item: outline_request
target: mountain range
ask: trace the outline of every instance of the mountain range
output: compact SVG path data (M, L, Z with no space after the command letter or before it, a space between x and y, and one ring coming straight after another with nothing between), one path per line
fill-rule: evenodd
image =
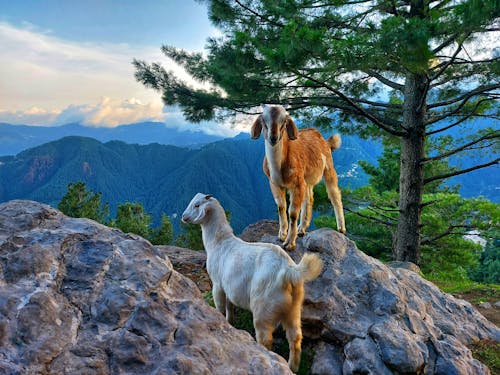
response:
M92 138L71 136L26 150L14 156L0 156L0 201L15 199L30 199L56 206L66 191L68 182L84 181L89 189L102 193L102 200L109 203L113 215L118 204L126 202L139 202L158 220L163 212L175 219L184 209L196 192L210 193L217 197L226 209L232 213L232 224L237 232L251 223L264 218L274 218L276 209L266 177L262 171L262 162L264 155L263 140L252 141L248 135L211 143L196 149L158 144L140 145L114 141L103 143ZM367 178L357 167L357 160L372 158L353 138L344 138L343 152L334 152L334 158L340 178L341 186L353 188L367 183Z
M182 131L168 127L160 123L141 123L113 128L90 128L76 124L57 127L41 127L0 124L0 156L0 181L0 202L15 199L30 199L56 206L66 192L68 182L84 181L89 189L102 193L102 201L110 203L111 215L115 216L117 205L126 202L140 202L158 224L162 212L171 216L174 226L178 226L178 217L195 193L200 192L214 194L231 214L233 227L239 231L249 224L261 219L276 217L275 205L265 176L262 171L264 152L263 140L254 141L245 133L227 139L198 132ZM377 142L361 139L355 136L342 136L342 147L333 154L341 189L359 187L368 183L368 177L358 165L360 159L376 164L383 147ZM482 195L495 202L500 202L499 175L497 166L449 179L451 184L461 184L461 195L468 197ZM471 159L461 160L466 166L471 163ZM87 136L64 136L79 133ZM57 138L49 143L43 140ZM26 149L28 144L38 144Z
M143 122L126 125L121 125L113 128L84 126L76 123L59 126L35 126L0 123L0 156L15 155L24 150L33 147L68 136L80 136L93 138L102 142L117 140L128 143L143 144L158 143L168 145L195 147L223 139L224 137L213 135L200 131L188 131L179 129L160 122Z

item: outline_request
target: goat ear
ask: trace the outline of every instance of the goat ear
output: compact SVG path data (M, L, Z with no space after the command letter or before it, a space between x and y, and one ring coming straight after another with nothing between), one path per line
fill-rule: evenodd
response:
M297 139L298 135L298 130L296 125L293 120L290 116L287 116L286 121L286 126L288 137L290 140L294 140Z
M262 124L263 118L260 114L254 122L251 128L251 138L254 139L258 139L260 136L262 129Z

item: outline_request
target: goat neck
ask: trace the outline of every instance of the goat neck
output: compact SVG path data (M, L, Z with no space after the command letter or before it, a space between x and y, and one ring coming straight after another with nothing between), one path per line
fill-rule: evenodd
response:
M283 164L286 161L288 152L288 144L290 141L287 135L283 134L280 141L273 147L266 138L265 145L265 153L270 173L270 178L272 182L279 185L283 185L283 177L281 172Z
M202 238L205 249L208 253L214 249L223 241L229 238L234 236L232 229L227 221L225 213L223 209L220 205L221 204L217 204L212 206L209 213L210 217L206 222L201 224L202 232Z

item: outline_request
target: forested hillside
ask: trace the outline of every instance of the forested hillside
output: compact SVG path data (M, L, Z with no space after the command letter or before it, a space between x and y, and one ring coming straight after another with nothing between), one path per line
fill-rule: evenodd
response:
M84 126L76 123L59 126L37 126L15 125L0 123L0 156L14 155L26 149L33 147L68 136L80 136L93 138L103 142L114 140L119 140L127 143L148 144L155 142L162 144L181 146L198 146L220 140L224 137L211 135L201 131L193 131L181 130L161 122L143 122L115 127L100 127Z
M102 143L91 138L67 137L21 152L16 156L0 157L0 201L15 199L31 199L56 206L66 191L68 182L84 181L94 192L102 192L102 200L109 203L113 216L119 203L130 202L141 202L146 211L152 213L155 221L159 221L162 213L170 215L175 226L179 219L175 217L183 211L195 192L213 193L232 214L232 224L237 232L260 218L275 218L275 205L265 176L262 171L262 160L265 152L262 140L254 141L247 139L229 139L207 145L197 150L157 144L143 145L132 145L117 141ZM335 165L340 175L340 186L355 188L368 182L366 176L357 165L359 159L375 158L355 138L345 137L343 147L334 154Z

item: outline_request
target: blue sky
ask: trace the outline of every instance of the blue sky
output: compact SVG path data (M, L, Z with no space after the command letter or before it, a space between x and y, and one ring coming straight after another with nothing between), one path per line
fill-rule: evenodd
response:
M48 31L55 36L66 40L78 42L93 42L124 43L137 46L158 46L164 43L174 43L182 46L187 49L201 49L208 34L214 31L207 17L206 6L191 0L164 1L158 0L137 1L127 0L87 0L83 1L71 0L0 0L1 11L0 21L9 23L17 27L24 27L28 22L42 31Z
M185 79L189 79L181 69L161 54L160 49L164 43L192 51L202 51L208 36L218 36L218 31L211 25L207 15L206 5L192 0L148 1L116 0L0 0L0 48L2 52L2 63L0 67L0 122L39 125L60 125L70 122L79 122L91 126L110 126L147 120L161 121L180 127L189 127L176 108L164 108L159 93L144 87L135 81L131 62L134 58L162 63L167 69L175 71ZM224 133L229 135L237 131L211 123L196 125L210 132Z

